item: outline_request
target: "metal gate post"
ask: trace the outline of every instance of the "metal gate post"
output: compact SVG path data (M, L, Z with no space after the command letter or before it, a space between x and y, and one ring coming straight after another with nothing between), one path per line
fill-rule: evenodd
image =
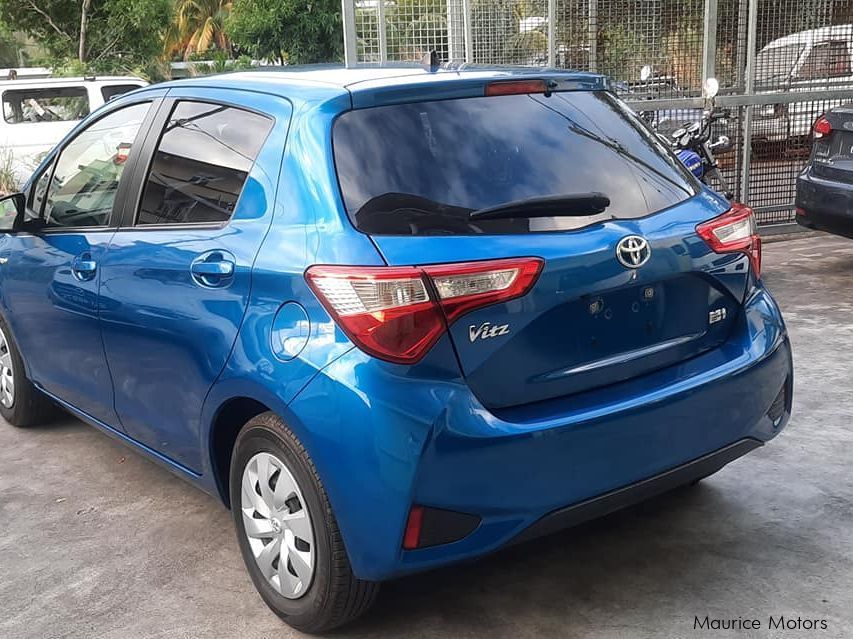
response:
M385 16L385 0L378 0L377 7L378 32L379 36L379 49L380 63L384 64L388 61L387 50L387 28Z
M746 44L747 40L745 34L747 30L748 18L748 0L738 0L737 35L736 50L734 70L734 86L738 92L742 92L744 87L745 67L745 63L747 52Z
M757 37L758 5L760 0L749 0L749 6L747 36L746 65L744 82L745 86L745 95L754 96L755 65ZM739 198L743 203L749 203L750 171L752 149L751 138L752 140L753 105L748 105L744 107L741 183Z
M474 62L473 45L472 25L470 0L463 0L462 6L463 10L464 35L465 39L465 62L470 64Z
M355 18L355 0L342 0L342 14L344 45L344 60L347 67L357 64L357 40Z
M716 72L715 67L716 56L718 0L705 0L703 32L703 45L702 78L703 83L708 77L715 77Z
M548 30L547 34L548 42L548 66L552 68L556 67L556 0L548 0Z
M464 11L463 0L448 0L446 4L447 26L448 61L456 63L461 61L465 55L465 36Z
M598 13L598 0L589 0L588 11L588 32L589 62L589 71L597 72L597 35L598 29L597 25Z

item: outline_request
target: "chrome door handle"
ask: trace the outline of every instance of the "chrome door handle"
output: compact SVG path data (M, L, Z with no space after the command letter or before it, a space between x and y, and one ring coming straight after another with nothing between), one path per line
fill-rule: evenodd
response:
M93 260L90 253L86 252L74 258L71 263L71 269L74 276L79 280L85 281L93 278L97 269L97 264L95 260Z
M194 274L201 276L210 276L227 277L233 275L235 263L225 260L220 261L205 261L193 263L191 269Z
M236 268L236 258L231 254L221 250L213 250L198 256L192 263L190 267L191 275L196 284L209 288L216 288L228 286L232 281Z

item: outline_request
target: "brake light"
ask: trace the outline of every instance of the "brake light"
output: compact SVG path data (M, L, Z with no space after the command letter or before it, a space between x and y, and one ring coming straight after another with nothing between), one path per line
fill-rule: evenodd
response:
M496 96L543 93L547 93L548 88L546 80L512 80L508 81L498 81L487 84L485 88L485 97Z
M833 129L831 124L825 116L820 116L815 122L813 126L813 137L816 139L820 139L831 134Z
M402 364L411 364L423 357L455 319L475 309L520 297L528 292L537 278L544 262L538 258L510 259L413 267L311 266L305 273L306 280L320 301L344 333L362 350L381 359Z
M761 239L758 233L753 211L748 206L735 202L728 211L720 216L697 226L696 231L716 253L728 253L737 252L746 254L749 258L750 264L756 277L760 277L761 265Z

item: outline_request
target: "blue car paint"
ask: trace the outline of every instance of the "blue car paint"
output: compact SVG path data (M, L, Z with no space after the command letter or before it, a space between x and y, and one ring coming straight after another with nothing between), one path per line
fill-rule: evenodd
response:
M385 579L495 550L548 511L640 480L745 437L769 441L788 419L772 425L765 413L782 386L791 380L790 348L779 309L759 281L744 277L745 257L712 254L693 232L695 225L724 211L726 201L706 190L684 204L644 219L606 223L602 228L518 237L371 238L354 229L343 208L332 158L330 130L337 115L350 108L429 98L474 95L490 79L543 76L580 90L604 87L602 79L586 74L506 70L429 74L412 69L242 74L177 82L147 92L200 98L220 90L232 102L276 117L276 132L266 143L227 234L204 236L193 230L109 232L98 304L100 320L116 385L115 405L126 418L97 411L112 402L60 399L80 417L125 441L208 492L227 500L213 466L211 427L223 406L236 398L253 398L281 416L308 449L328 493L356 575L366 579ZM391 365L356 350L307 287L302 273L311 264L433 263L518 255L565 256L566 242L578 242L577 258L588 255L588 268L599 266L604 245L627 232L643 233L676 266L680 253L701 262L699 277L710 277L734 299L746 301L724 346L675 365L587 393L499 410L487 410L465 381L448 333L414 366ZM479 514L483 522L470 536L452 544L412 551L401 550L402 531L412 502ZM135 414L137 398L122 387L130 358L141 355L200 371L185 387L168 366L159 373L166 402ZM220 291L222 303L210 305L186 273L177 271L200 253L226 249L235 256L243 283ZM280 358L271 342L304 331L304 319L275 320L285 303L304 309L311 335L294 358ZM4 236L0 251L4 256L29 248L35 260L47 260L47 247L32 247L32 235ZM27 329L9 307L5 278L0 272L3 311L16 339ZM73 283L64 300L99 294L90 284ZM117 108L147 93L143 89L108 103L101 111ZM149 421L177 409L183 422L170 425ZM75 312L53 302L52 312L64 318ZM164 259L148 271L145 263L160 252ZM29 368L35 382L43 387L38 368ZM256 230L249 228L252 216L264 218ZM172 246L179 235L192 250ZM142 395L156 402L153 385Z
M257 110L275 115L275 124L246 182L229 225L170 227L127 227L117 230L99 267L101 308L100 319L104 348L115 381L115 409L127 435L199 473L206 450L198 448L200 403L186 398L203 398L224 368L249 303L253 261L272 221L281 161L281 149L285 148L291 108L287 100L258 94L251 104ZM168 99L191 99L229 104L240 101L241 95L235 91L198 88L170 90ZM234 274L206 283L191 273L192 264L208 258L234 264ZM164 383L164 377L175 371L181 371L174 383Z
M72 262L78 255L86 255L95 260L102 260L114 231L88 231L90 232L8 236L6 251L18 254L20 259L10 260L3 268L3 289L4 315L9 322L21 351L27 354L28 375L52 393L60 396L99 420L114 423L118 422L112 403L112 383L102 346L98 317L98 279L81 280L72 271Z

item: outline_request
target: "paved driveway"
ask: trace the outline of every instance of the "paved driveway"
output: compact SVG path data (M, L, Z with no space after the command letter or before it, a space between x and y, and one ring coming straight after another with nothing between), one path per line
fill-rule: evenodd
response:
M538 542L513 548L479 562L387 584L371 615L337 637L479 637L517 639L525 637L825 637L853 636L853 376L853 241L821 236L767 245L765 255L765 278L783 306L794 343L796 375L794 419L781 437L693 489L684 489L636 508ZM49 427L18 431L0 422L0 637L12 639L54 637L109 638L255 638L296 636L262 605L243 569L228 513L211 499L107 437L71 418ZM759 618L764 629L770 614L826 620L827 632L694 632L694 616Z

